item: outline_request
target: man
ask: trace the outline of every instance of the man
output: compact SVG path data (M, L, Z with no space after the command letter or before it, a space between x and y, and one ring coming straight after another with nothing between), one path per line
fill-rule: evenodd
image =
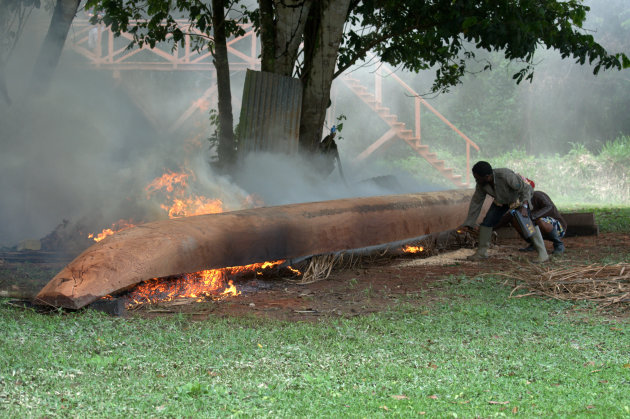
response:
M487 258L487 253L494 226L498 224L506 213L512 209L519 211L525 217L531 219L529 205L533 192L532 187L522 177L511 170L506 168L493 169L487 161L479 161L471 169L476 182L476 187L470 203L467 217L461 228L472 229L475 225L487 194L495 198L479 227L479 244L476 253L467 259L477 261ZM535 262L540 263L547 261L548 257L540 230L537 225L532 231L531 242L534 248L539 253Z
M319 143L319 150L321 154L320 159L320 169L324 178L330 175L334 170L336 164L339 170L340 175L345 184L346 181L343 172L337 145L335 141L336 131L336 126L332 126L330 133Z
M543 238L553 243L554 250L552 255L562 255L565 249L562 239L566 233L567 227L567 223L560 213L551 199L545 192L539 191L534 191L531 201L532 208L531 217L534 221L541 231ZM531 244L526 248L518 249L522 251L533 251L535 247Z

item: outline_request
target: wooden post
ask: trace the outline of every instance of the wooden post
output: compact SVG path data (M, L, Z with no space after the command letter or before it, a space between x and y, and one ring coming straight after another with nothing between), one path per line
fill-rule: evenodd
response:
M380 66L376 69L375 76L375 98L377 102L378 106L382 104L382 72Z
M416 134L415 136L417 140L417 145L421 145L421 122L420 118L421 102L420 98L417 95L415 98L415 128Z

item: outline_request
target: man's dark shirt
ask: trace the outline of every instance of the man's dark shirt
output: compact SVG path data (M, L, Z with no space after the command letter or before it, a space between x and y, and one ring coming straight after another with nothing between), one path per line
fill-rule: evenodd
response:
M567 223L558 210L553 202L547 194L541 191L534 191L531 200L531 218L535 220L542 217L551 217L559 221L565 231L567 228ZM494 228L497 229L508 225L512 219L512 215L508 212Z
M531 201L532 207L531 211L532 217L535 220L539 218L548 216L553 218L559 221L565 231L566 231L567 227L567 223L558 210L553 202L547 194L541 191L534 191Z

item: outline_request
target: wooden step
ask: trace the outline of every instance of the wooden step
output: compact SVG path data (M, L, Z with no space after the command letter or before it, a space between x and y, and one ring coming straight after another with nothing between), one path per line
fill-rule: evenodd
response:
M428 151L429 147L426 145L417 144L415 141L411 140L407 141L407 143L413 147L419 154L425 153Z
M413 134L412 130L405 129L401 129L398 133L402 138L411 140L413 138Z
M370 100L376 102L376 98L375 97L372 93L368 92L357 92L357 95L363 100Z
M448 179L458 187L468 187L462 180L462 176L455 174L453 169L446 167L445 161L438 159L437 154L429 151L429 147L420 143L420 138L414 137L413 131L406 128L406 124L398 120L398 116L391 113L389 108L382 106L381 101L377 100L375 94L369 92L368 90L359 80L346 76L345 81L350 89L364 102L378 114L390 127L396 131L396 135L403 140L430 164L443 176Z
M447 171L446 167L445 166L445 162L441 160L432 160L428 162L437 169L443 172L443 173Z

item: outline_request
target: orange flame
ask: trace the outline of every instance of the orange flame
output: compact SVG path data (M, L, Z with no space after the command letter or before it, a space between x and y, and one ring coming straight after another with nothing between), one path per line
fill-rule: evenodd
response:
M160 205L168 214L169 218L174 218L223 212L223 203L217 199L210 199L205 197L192 194L188 185L187 181L190 176L194 180L194 175L183 172L181 173L169 172L153 180L145 189L147 192L147 199L151 199L153 194L161 191L164 197L167 202Z
M238 291L234 285L232 280L228 280L228 287L226 287L224 291L220 295L237 296L241 294L241 293L242 292Z
M199 272L183 275L176 278L154 278L139 285L129 293L128 297L131 302L128 307L144 304L164 302L187 298L199 301L208 298L220 298L228 296L237 296L241 294L234 284L232 279L227 280L230 275L261 274L263 270L267 270L282 264L284 260L273 261L212 270L204 270Z
M153 180L145 189L148 193L148 199L151 193L163 189L170 193L174 191L175 187L174 185L181 184L182 186L186 186L186 180L190 175L186 173L180 173L168 172L170 173L165 173L160 177Z
M291 271L295 275L300 276L303 274L297 269L292 268L294 267L288 266L287 266L287 269Z
M402 248L403 252L408 253L419 253L423 251L424 251L424 247L420 246L415 246L407 245Z
M131 228L135 226L132 222L132 220L124 220L122 219L112 224L112 228L103 229L102 231L95 236L94 233L90 233L87 238L91 238L95 241L98 242L102 240L108 236L115 234L117 232Z
M174 198L171 206L163 204L161 206L164 210L168 212L169 218L174 218L223 212L223 206L221 200L215 200L202 197L197 197L193 198L188 198L182 199Z

